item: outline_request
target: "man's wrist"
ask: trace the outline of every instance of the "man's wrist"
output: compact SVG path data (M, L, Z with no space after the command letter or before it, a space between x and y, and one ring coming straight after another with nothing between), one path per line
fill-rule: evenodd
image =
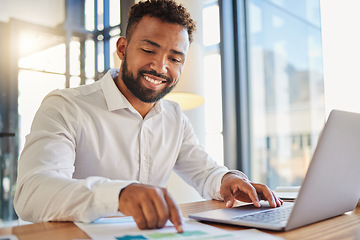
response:
M222 182L225 176L231 174L233 174L239 176L241 178L248 180L248 177L242 172L238 170L231 170L227 172L223 175L221 182Z

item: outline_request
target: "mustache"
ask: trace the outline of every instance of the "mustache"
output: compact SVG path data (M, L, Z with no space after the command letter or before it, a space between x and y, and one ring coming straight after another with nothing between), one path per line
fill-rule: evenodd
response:
M170 77L165 76L164 74L158 73L156 71L152 70L153 71L145 70L140 70L139 73L140 75L144 76L144 74L152 75L156 77L162 78L163 79L167 82L171 82L172 81Z

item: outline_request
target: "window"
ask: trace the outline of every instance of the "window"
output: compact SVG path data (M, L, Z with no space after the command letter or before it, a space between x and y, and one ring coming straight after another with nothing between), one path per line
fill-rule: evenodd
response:
M117 0L85 0L85 5L84 9L85 13L85 30L92 32L93 36L91 39L87 39L85 47L85 75L90 77L89 82L99 79L108 69L120 66L115 66L115 62L112 54L116 51L116 42L120 35L120 27L126 27L124 26L120 26L121 20L121 12L120 5L123 9L123 12L127 11L129 6L131 5L133 1L126 1L128 2Z
M114 67L114 61L111 53L115 51L116 41L120 34L120 0L86 0L84 5L77 1L67 1L67 10L69 19L65 19L65 22L76 20L84 25L80 26L83 30L79 32L77 27L65 23L66 28L64 33L53 29L37 26L33 26L19 30L19 50L20 54L18 64L18 80L20 128L20 152L22 149L25 141L25 137L30 131L32 120L43 99L50 91L67 87L76 87L82 84L88 84L93 82L98 79L101 75L111 67ZM85 12L75 12L70 9L77 9ZM84 19L78 19L78 16L84 16ZM27 29L40 29L39 31Z
M280 185L300 185L306 171L325 119L323 96L324 91L323 82L319 1L293 1L289 2L250 0L247 5L248 15L247 27L248 31L249 89L251 164L251 174L256 180L266 182L271 188Z
M237 2L232 7L237 10L231 20L235 21L233 35L233 50L236 54L231 56L231 51L224 51L223 59L232 57L235 62L234 86L236 98L233 110L237 112L236 119L237 145L240 149L237 153L237 167L245 171L255 181L266 183L272 188L281 185L300 185L304 176L325 120L321 40L320 17L320 5L319 0L289 1L263 0L247 0L243 2ZM229 14L228 7L223 0L223 21Z
M205 128L206 134L205 139L206 149L213 158L220 164L224 164L222 125L222 105L221 68L220 45L220 22L218 1L206 1L203 11L203 44L205 49L204 60L204 76L205 82L204 86L205 102Z
M25 142L25 137L30 131L31 124L37 110L46 94L55 89L65 88L66 84L66 79L65 75L66 69L66 65L65 56L66 48L63 37L39 31L24 30L20 30L18 46L21 54L20 53L18 64L18 111L19 117L20 151L21 151ZM78 73L79 68L74 70L75 66L80 67L78 63L77 65L73 65L72 73ZM74 57L72 57L72 64L76 63ZM72 44L73 50L74 48L75 44ZM70 85L74 82L71 80Z

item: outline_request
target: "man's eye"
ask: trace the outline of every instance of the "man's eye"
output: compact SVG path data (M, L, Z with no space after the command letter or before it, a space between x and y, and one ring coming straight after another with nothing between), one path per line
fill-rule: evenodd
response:
M148 53L155 53L153 51L145 49L142 49L143 52Z
M172 58L171 61L178 63L182 62L181 61L181 60L174 58Z

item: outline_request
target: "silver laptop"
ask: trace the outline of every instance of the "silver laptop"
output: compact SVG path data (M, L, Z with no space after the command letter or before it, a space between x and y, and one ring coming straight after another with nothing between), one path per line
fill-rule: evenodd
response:
M280 207L276 208L272 208L267 204L262 204L262 208L257 208L251 205L209 211L192 214L188 217L199 220L214 222L281 231L286 231L340 215L352 210L355 208L360 197L360 114L353 113L336 110L333 110L329 116L321 135L308 170L301 187L297 199L293 202L286 202Z

